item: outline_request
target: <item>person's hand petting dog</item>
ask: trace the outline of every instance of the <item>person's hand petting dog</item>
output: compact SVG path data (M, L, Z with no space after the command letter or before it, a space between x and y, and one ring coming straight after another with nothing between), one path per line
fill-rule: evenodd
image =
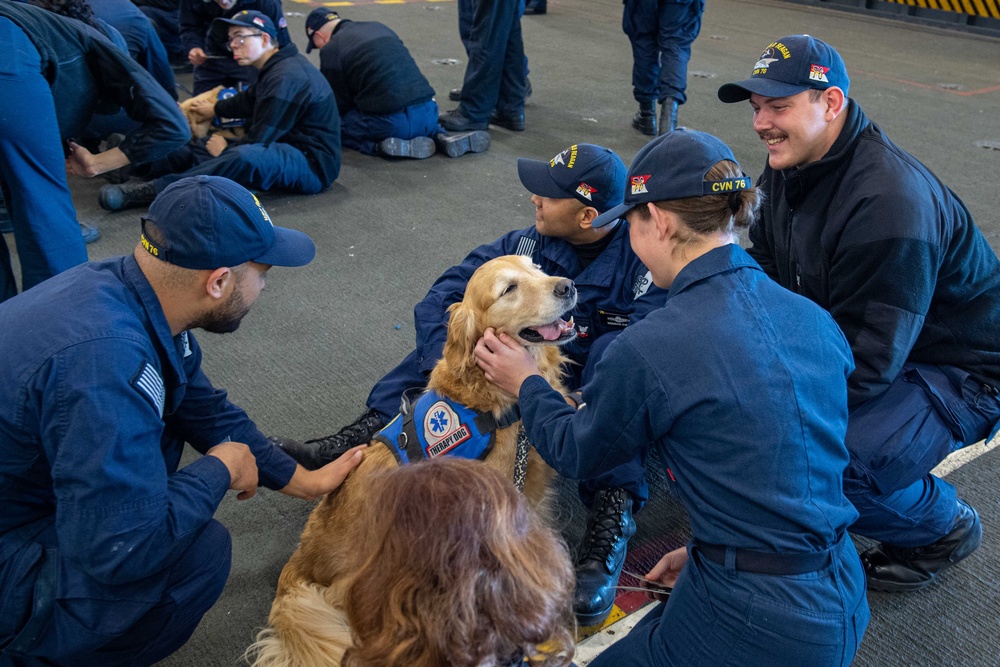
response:
M369 445L360 445L349 450L332 462L314 471L310 471L298 464L289 483L279 491L287 495L312 501L340 487L346 477L363 459L363 453Z
M534 359L525 347L512 337L505 333L497 334L493 328L488 328L476 345L474 350L478 365L483 369L486 378L508 393L517 396L523 381L532 375L540 374Z

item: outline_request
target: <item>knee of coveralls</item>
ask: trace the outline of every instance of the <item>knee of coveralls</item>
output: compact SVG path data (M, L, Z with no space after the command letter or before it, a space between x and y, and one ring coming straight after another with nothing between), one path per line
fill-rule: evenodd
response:
M625 0L623 14L622 27L630 42L633 54L632 82L634 99L640 103L657 101L659 94L660 62L658 42L658 21L657 0Z
M409 354L393 369L379 380L372 389L366 402L366 407L377 411L386 424L398 414L403 393L408 389L425 387L431 370L437 361L437 357L426 360L419 350L414 350Z
M0 18L0 86L0 99L19 101L0 125L0 178L6 185L5 200L11 219L22 275L22 289L27 289L52 276L87 260L87 254L80 232L66 179L64 154L51 89L40 70L41 56L24 32L8 19ZM2 294L15 293L9 253L0 253L3 278Z
M377 154L376 143L391 137L408 140L417 137L432 136L438 125L439 110L434 99L412 105L400 111L389 114L379 115L365 113L356 108L351 109L341 116L341 145L369 155Z
M930 474L931 469L953 451L992 435L1000 418L1000 403L966 372L956 368L907 363L888 389L850 412L846 441L851 458L845 474L844 491L861 515L852 528L853 532L898 546L921 546L935 541L949 532L957 512L956 493L952 485Z
M211 58L193 68L193 91L196 96L219 85L234 87L241 83L249 86L256 82L258 71L252 66L241 66L228 57L222 58Z
M661 103L668 98L676 99L681 104L686 102L687 69L691 53L691 45L700 32L702 15L704 8L704 0L682 0L673 2L668 1L660 3L658 25L658 52L660 68L658 87L658 98Z
M105 667L150 664L176 650L187 640L200 619L221 595L231 564L231 540L225 527L212 519L178 561L161 572L131 584L114 586L98 582L79 570L60 550L53 526L35 538L44 553L33 584L32 613L6 651L11 655L19 657L18 664L31 665L65 664L83 667Z
M203 617L221 596L231 568L232 542L229 533L221 523L213 519L208 523L199 536L174 567L169 570L167 588L161 601L125 634L102 647L96 654L98 664L103 667L109 664L134 665L151 665L169 656L186 643Z

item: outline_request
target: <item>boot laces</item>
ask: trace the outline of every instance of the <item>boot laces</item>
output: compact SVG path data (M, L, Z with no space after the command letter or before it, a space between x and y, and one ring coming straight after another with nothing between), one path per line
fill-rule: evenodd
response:
M602 492L598 498L598 501L588 517L587 532L581 545L577 560L578 565L590 560L606 563L616 546L624 538L623 523L623 505L626 499L625 491L619 488Z
M321 452L331 449L336 451L344 450L357 445L367 443L376 432L381 429L384 425L377 412L373 410L368 410L352 423L344 427L336 433L320 438L307 441L307 444L316 444Z

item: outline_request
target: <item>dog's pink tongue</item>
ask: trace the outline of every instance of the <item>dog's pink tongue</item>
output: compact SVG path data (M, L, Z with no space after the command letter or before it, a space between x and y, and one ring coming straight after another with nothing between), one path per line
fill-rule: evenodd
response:
M535 328L535 330L545 341L554 341L559 339L561 334L560 322L553 322L553 323Z

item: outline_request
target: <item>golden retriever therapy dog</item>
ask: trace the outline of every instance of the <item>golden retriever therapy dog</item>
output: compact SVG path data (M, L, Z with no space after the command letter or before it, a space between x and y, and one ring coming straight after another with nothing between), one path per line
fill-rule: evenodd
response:
M372 559L377 546L370 523L358 520L382 502L371 479L398 462L388 447L373 441L360 464L337 490L325 497L312 512L297 549L282 571L267 627L248 650L256 667L308 667L340 664L345 651L355 642L344 613L346 594ZM560 317L576 305L576 290L571 280L546 275L526 257L511 255L491 260L479 267L468 282L464 299L449 308L450 318L443 356L430 375L427 388L498 420L516 403L516 398L486 380L474 357L475 343L490 326L520 340L534 357L543 376L555 387L561 388L561 367L565 360L557 345L575 337L575 328ZM380 631L400 648L385 665L502 665L517 660L510 655L478 655L475 662L451 662L458 655L468 655L478 642L476 636L442 633L461 610L444 608L434 610L436 618L421 618L418 604L409 609L405 600L395 600L414 616L406 626L383 625ZM511 602L509 613L532 616L556 611L539 598L546 590L538 581L522 581L517 563L509 563L509 575L502 590L486 591L481 597L503 596ZM513 479L520 422L496 430L494 447L483 461L509 479ZM523 493L530 506L541 506L553 473L532 448L529 455ZM413 593L394 590L390 582L369 582L370 588L392 598ZM435 524L425 529L447 543L451 537L448 525ZM457 585L455 579L428 582L428 590ZM534 646L511 646L511 653L529 654ZM549 626L532 617L524 623L536 629ZM495 626L500 619L485 618L483 627ZM545 642L550 636L534 636L534 644ZM481 567L498 568L494 557ZM439 635L447 645L431 645Z

